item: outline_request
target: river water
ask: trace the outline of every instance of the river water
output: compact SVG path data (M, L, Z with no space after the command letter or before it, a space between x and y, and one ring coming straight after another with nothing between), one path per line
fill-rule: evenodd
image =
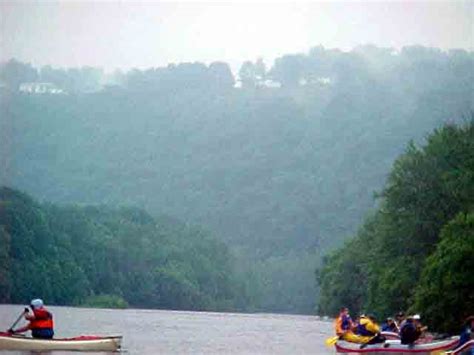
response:
M81 335L123 335L123 350L126 354L139 355L174 354L334 354L333 350L327 348L323 342L332 335L332 324L326 321L322 321L313 316L299 316L295 315L224 313L129 309L123 310L94 309L66 307L47 307L54 313L56 337L69 337ZM22 311L24 306L14 305L0 305L0 330L8 329ZM1 354L15 355L38 354L27 352L1 352ZM47 354L58 355L71 355L76 353L60 351Z

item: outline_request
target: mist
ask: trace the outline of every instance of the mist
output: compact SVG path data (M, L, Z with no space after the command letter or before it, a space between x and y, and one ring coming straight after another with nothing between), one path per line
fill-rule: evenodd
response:
M471 127L474 107L473 2L340 2L340 3L229 4L165 3L1 3L0 146L0 200L6 204L0 235L8 253L0 255L5 265L1 270L2 302L22 302L30 291L26 255L38 255L45 268L43 277L64 291L55 293L40 283L34 284L56 304L93 304L104 293L112 305L170 309L333 314L343 301L362 311L365 295L380 316L407 308L411 296L419 307L429 308L421 296L405 295L399 303L375 303L390 287L382 288L389 276L378 274L380 263L369 276L363 273L365 265L349 263L363 259L367 239L390 256L391 268L403 263L399 249L392 256L382 245L391 245L386 230L420 241L409 252L414 270L404 270L404 287L414 289L426 258L434 253L443 229L473 202L469 179L472 159ZM418 186L407 193L395 179L413 167L402 165L425 154L446 170L432 168L428 163L420 176L439 176L428 181L433 191L443 191L425 201L422 210L434 211L433 215L424 214L408 203L417 194L429 194ZM370 292L353 298L339 295L352 274L344 269L346 260L362 281L374 276L373 288L363 284ZM397 213L412 208L418 222ZM52 271L65 267L65 277L57 279Z
M304 52L314 46L321 45L327 48L338 48L346 51L363 44L400 49L404 46L419 45L444 49L455 48L473 49L472 25L474 13L471 1L439 2L386 1L374 2L351 1L343 2L243 3L239 4L222 2L201 3L99 2L80 3L64 1L42 4L31 2L13 2L7 1L0 4L1 24L0 60L5 61L13 57L36 66L49 65L61 67L95 66L106 70L155 67L172 63L200 61L208 64L216 60L228 62L235 73L244 60L254 60L261 56L269 65L277 57L287 53Z

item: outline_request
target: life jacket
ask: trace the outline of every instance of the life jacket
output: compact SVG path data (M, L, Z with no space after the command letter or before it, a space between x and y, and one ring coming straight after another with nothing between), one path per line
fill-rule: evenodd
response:
M418 338L420 334L419 333L414 323L413 322L405 321L402 325L400 329L400 333L401 343L404 344L409 344L415 342Z
M343 334L346 331L351 329L352 321L350 316L346 315L341 315L343 316L339 316L336 320L335 327L336 334L339 335Z
M398 332L398 329L396 324L395 323L391 323L391 324L386 323L382 325L382 331L393 332Z
M53 315L48 311L44 308L39 308L41 309L33 309L34 319L30 321L30 323L29 327L31 330L36 329L51 329L51 331L54 327L53 319Z
M368 318L365 317L361 317L356 330L356 334L364 336L374 336L381 331L378 325Z

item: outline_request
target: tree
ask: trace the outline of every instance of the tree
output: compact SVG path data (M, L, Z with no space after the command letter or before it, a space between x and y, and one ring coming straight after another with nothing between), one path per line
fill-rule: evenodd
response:
M11 294L10 295L11 287L11 274L10 269L11 267L10 250L11 237L10 236L3 225L0 225L0 302L6 303L10 300ZM1 208L0 211L1 214Z
M208 69L211 79L211 85L215 87L218 90L228 90L233 88L235 84L235 80L228 64L224 62L214 62L209 65Z
M0 301L5 302L26 302L33 294L40 295L53 304L88 304L121 307L127 304L137 307L145 307L204 310L235 310L235 284L232 256L226 245L201 230L191 228L179 222L157 221L144 211L136 208L81 207L71 206L40 205L28 196L15 190L3 187L0 192Z
M320 308L324 311L334 311L338 305L350 305L357 312L370 311L380 316L386 316L408 308L415 302L412 311L425 311L440 329L452 330L465 313L458 311L441 321L445 315L442 303L449 310L455 308L472 310L472 293L466 294L464 290L472 290L472 278L464 277L464 270L471 270L473 265L468 262L468 255L472 255L472 218L472 212L465 216L473 208L474 194L473 182L474 172L474 119L462 125L446 125L432 132L423 148L411 143L404 154L397 159L380 196L382 200L374 218L368 221L353 240L326 260L320 276L321 288ZM455 224L444 227L460 212L462 217L458 217Z
M300 83L301 79L305 79L306 69L306 65L307 61L305 56L301 54L295 54L293 55L285 55L282 57L276 59L273 67L270 72L271 77L276 81L281 83L282 87L286 87L290 88L297 87Z
M257 80L255 64L250 61L245 61L242 65L239 71L239 78L241 82L243 88L247 89L251 89L256 87L257 85Z
M440 239L433 254L428 257L422 272L419 284L415 292L414 303L411 308L413 312L421 312L427 323L436 325L437 330L445 332L457 332L466 317L472 315L474 308L474 212L466 213L462 212L443 228Z
M59 87L64 90L69 86L69 80L68 76L67 71L63 69L53 68L48 65L41 67L39 77L42 82L48 82L53 83Z
M263 58L258 58L256 62L255 63L254 68L255 74L257 81L261 83L265 81L266 77L266 67L264 61L263 63Z
M18 90L21 84L27 82L32 82L36 81L38 77L38 73L36 69L31 66L31 64L22 63L14 59L10 59L9 61L5 63L0 65L0 80L4 81L11 90Z

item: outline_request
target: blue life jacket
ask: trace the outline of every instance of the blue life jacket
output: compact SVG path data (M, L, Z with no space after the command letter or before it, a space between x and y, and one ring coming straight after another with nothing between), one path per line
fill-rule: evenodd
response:
M389 332L398 332L398 330L394 322L390 326L388 323L383 323L381 329L382 331Z
M345 316L342 317L341 328L344 330L350 330L350 325L352 321L350 316L343 315Z
M465 327L462 332L460 336L459 346L460 346L467 342L471 339L471 331L470 327Z

